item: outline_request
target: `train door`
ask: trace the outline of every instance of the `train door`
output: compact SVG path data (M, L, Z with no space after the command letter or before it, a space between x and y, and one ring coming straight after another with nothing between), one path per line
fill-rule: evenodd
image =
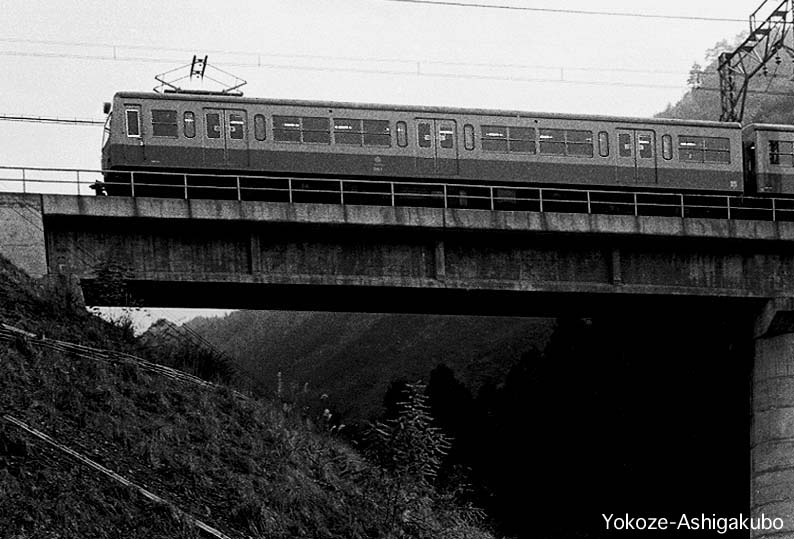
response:
M204 147L204 161L207 166L221 166L235 168L247 168L249 164L249 159L247 139L247 118L245 110L204 108L206 132Z
M458 174L458 155L456 129L456 124L455 120L439 119L417 119L417 171L419 175L444 176L454 176Z
M631 185L635 184L644 185L653 185L657 183L657 164L655 132L651 130L625 129L617 129L618 151L616 173L616 180L618 184Z

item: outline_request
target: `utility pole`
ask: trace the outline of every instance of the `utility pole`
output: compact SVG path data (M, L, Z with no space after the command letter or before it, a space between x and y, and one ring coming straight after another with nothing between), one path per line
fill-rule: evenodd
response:
M719 57L718 69L720 84L721 110L720 121L731 122L742 122L749 85L752 78L760 72L766 76L768 72L767 64L773 60L778 66L782 61L780 53L785 51L790 59L794 59L794 48L786 42L791 32L794 15L792 8L792 0L784 0L759 24L757 18L758 14L770 0L764 0L761 4L749 17L750 34L735 51L721 53Z

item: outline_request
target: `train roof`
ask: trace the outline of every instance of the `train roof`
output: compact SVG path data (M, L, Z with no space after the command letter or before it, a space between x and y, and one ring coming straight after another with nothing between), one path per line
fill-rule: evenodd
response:
M150 92L117 92L114 97L125 99L148 99L262 105L281 105L332 108L345 108L433 114L463 114L560 119L583 120L609 122L625 122L668 125L741 129L741 124L733 122L655 118L624 117L600 115L584 115L526 111L447 107L421 106L323 101L294 100L267 98L255 98L227 95L211 95L204 93L169 93L165 94Z
M769 124L758 123L754 124L749 124L743 127L743 130L749 131L750 130L761 130L765 131L786 132L794 132L794 126L790 125L776 124Z

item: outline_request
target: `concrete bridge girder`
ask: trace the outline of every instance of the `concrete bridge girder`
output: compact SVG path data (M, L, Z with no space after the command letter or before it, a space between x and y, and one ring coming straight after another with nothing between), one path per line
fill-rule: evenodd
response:
M44 196L41 203L45 222L49 270L74 272L90 284L98 267L111 263L124 268L128 279L145 293L177 284L176 291L194 290L188 296L217 301L250 303L252 293L265 302L269 291L293 287L297 297L304 290L320 297L339 293L328 289L345 286L348 297L363 289L365 297L355 302L385 311L390 307L380 302L397 293L444 291L443 297L488 291L557 294L591 294L765 299L794 293L794 223L733 221L578 214L544 214L520 212L193 200ZM200 290L224 286L231 292L218 297ZM170 298L157 291L157 301L180 302L190 298Z

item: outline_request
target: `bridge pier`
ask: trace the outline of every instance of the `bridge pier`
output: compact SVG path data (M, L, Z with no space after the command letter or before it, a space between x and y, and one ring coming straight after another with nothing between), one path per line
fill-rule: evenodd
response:
M780 518L783 522L783 528L751 532L753 538L773 536L777 539L794 538L794 298L771 300L756 325L755 354L752 383L751 472L751 512L754 518L763 515L771 519Z
M5 193L0 198L0 254L32 277L39 278L45 276L48 272L46 246L43 219L42 199L40 195L32 194L11 194Z

